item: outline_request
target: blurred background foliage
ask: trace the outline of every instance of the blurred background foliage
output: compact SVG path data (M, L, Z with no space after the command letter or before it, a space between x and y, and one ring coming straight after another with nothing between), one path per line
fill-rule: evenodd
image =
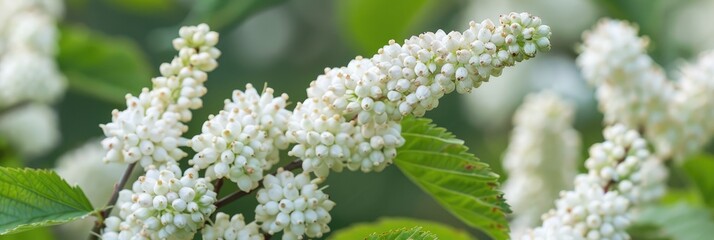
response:
M714 1L700 0L505 0L497 1L475 0L336 0L67 0L64 21L60 24L61 36L58 63L69 82L70 88L60 103L55 106L60 116L62 142L51 153L31 159L21 159L9 145L0 140L0 157L5 165L52 168L61 154L103 134L97 125L110 121L111 109L124 109L124 96L127 92L138 94L141 88L150 86L150 77L158 75L159 64L170 60L175 53L169 44L181 25L205 22L221 33L219 68L209 76L203 109L196 111L187 136L197 134L208 115L222 109L224 99L230 96L233 89L242 89L247 82L261 87L265 82L277 91L289 93L293 104L306 97L305 87L328 67L343 66L356 55L371 56L390 39L400 40L425 31L465 29L470 20L495 19L500 14L515 11L527 11L539 16L553 28L553 50L507 71L467 96L449 95L442 100L441 106L426 115L465 141L475 155L492 166L496 172L503 173L500 160L509 140L512 113L528 92L551 88L573 102L578 106L576 125L583 139L582 161L587 155L587 146L601 140L601 114L597 112L592 90L584 83L574 63L581 34L603 17L626 19L639 25L642 34L651 37L651 55L673 75L684 60L690 60L699 52L714 47L714 30L710 24ZM327 191L338 205L332 212L331 229L338 230L354 223L375 221L381 217L408 217L433 221L467 231L479 238L485 236L461 223L405 177L394 166L381 173L344 172L330 176ZM714 169L712 156L704 155L684 166L672 166L671 182L672 190L664 201L673 205L646 210L653 217L632 229L635 239L661 239L661 233L670 237L685 228L662 227L664 223L681 219L683 214L695 213L711 223L711 210L714 206L714 177L704 171ZM50 234L50 230L42 229L0 239L71 239ZM251 220L255 199L246 198L232 204L230 211L242 211Z

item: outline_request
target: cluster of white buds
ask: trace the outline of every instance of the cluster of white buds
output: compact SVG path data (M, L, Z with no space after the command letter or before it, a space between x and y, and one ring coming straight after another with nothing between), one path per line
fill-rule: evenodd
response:
M585 34L582 53L576 61L590 83L597 87L597 96L607 123L623 123L631 128L643 130L645 135L654 146L658 156L662 158L673 158L681 160L699 151L714 135L714 125L708 119L714 116L714 111L707 107L707 103L713 101L714 91L714 71L711 70L714 65L714 53L705 53L699 60L697 64L684 67L679 81L668 81L663 71L646 53L648 39L637 37L637 28L625 22L612 20L603 20L592 31Z
M338 171L345 165L352 170L360 169L365 172L381 170L393 161L397 148L403 144L399 122L403 116L410 115L420 116L437 106L441 97L455 90L460 93L468 92L493 76L499 76L503 68L533 57L536 53L550 48L550 27L541 24L541 19L526 13L512 13L500 17L500 24L496 25L489 20L478 23L472 22L466 31L446 33L440 30L435 33L429 32L408 39L401 45L392 40L370 59L357 57L345 67L328 69L311 84L307 91L308 99L296 107L287 135L296 143L290 154L304 160L304 170L325 178L331 169ZM327 126L316 125L316 121L332 123Z
M0 0L0 108L10 106L20 102L29 101L47 103L52 103L62 96L66 87L66 81L56 66L54 56L57 51L57 44L58 40L56 22L63 12L63 2L58 0L30 0L24 1Z
M202 229L202 239L207 240L260 240L264 239L263 235L259 233L259 226L254 222L246 224L242 214L237 214L232 217L222 212L218 212L216 215L216 219L212 225L206 226Z
M248 84L245 92L234 90L232 101L226 99L225 108L216 115L209 116L209 120L204 123L201 134L192 138L189 144L198 153L188 163L200 169L207 169L206 178L215 179L225 177L236 183L241 190L247 192L257 187L263 176L263 171L269 170L273 165L279 161L279 151L287 148L289 143L285 136L291 112L285 109L288 97L286 93L278 97L273 97L273 89L267 87L260 95L253 86Z
M593 145L590 149L590 156L585 164L589 173L578 175L575 180L575 189L571 191L564 191L556 202L556 208L543 215L543 225L525 234L522 239L630 239L625 230L630 224L629 216L630 209L644 202L649 196L643 192L654 189L654 185L664 183L653 181L645 181L650 170L645 171L644 164L652 159L645 140L641 137L637 131L627 129L624 125L618 124L605 129L603 133L606 141ZM655 165L661 161L653 161Z
M602 239L625 240L630 238L625 229L631 224L628 215L629 201L614 191L606 192L598 182L590 175L578 175L575 182L575 190L562 192L560 198L556 202L556 208L547 213L543 217L543 225L522 236L521 239L528 240L567 239L587 239L591 240Z
M152 166L147 170L146 175L140 177L132 186L132 190L125 190L121 191L119 200L116 205L119 211L119 216L108 217L105 221L106 227L101 238L108 240L116 239L120 240L137 239L193 239L193 236L215 210L215 203L217 194L213 191L213 186L204 178L200 178L196 169L190 167L182 175L177 165L165 165L165 169L159 170Z
M647 147L647 142L634 130L629 130L623 125L615 125L604 130L603 134L605 138L605 142L594 144L589 150L590 157L585 161L585 165L588 170L588 174L598 181L599 184L607 188L606 191L617 191L621 195L628 198L629 201L634 204L641 204L644 200L642 195L645 180L651 185L663 185L663 182L656 183L652 178L660 178L657 176L647 176L643 169L644 163L655 164L659 163L660 167L663 167L656 157L651 155ZM657 165L649 166L648 171L656 171ZM649 188L655 186L646 186Z
M174 48L180 52L171 62L162 64L160 68L162 76L152 79L153 86L151 90L144 88L138 97L127 94L127 109L122 111L116 110L112 111L112 122L100 126L107 138L102 141L104 148L108 151L104 161L109 162L132 163L139 161L143 167L147 168L151 165L159 166L169 164L187 155L180 147L188 145L188 140L180 136L187 131L187 127L184 123L191 119L191 110L202 107L202 97L207 91L203 84L207 79L207 72L212 71L217 65L216 58L220 57L220 51L214 47L218 41L218 33L210 31L209 27L204 24L190 27L182 27L179 32L180 37L173 41Z
M271 235L283 231L283 239L302 239L304 234L310 238L319 238L331 230L327 224L332 220L329 212L336 204L316 185L321 179L310 180L308 173L294 174L292 172L279 169L276 176L266 175L263 181L264 189L260 189L256 196L259 203L255 210L256 215L255 220L260 223L263 231Z
M503 187L504 196L511 207L515 215L510 224L513 236L518 236L525 230L536 226L540 221L540 216L549 210L562 189L569 189L573 187L573 179L577 173L577 165L580 149L580 140L578 132L572 127L574 119L574 107L554 93L549 91L528 95L525 101L516 112L513 119L514 127L508 147L503 160L503 165L509 176Z

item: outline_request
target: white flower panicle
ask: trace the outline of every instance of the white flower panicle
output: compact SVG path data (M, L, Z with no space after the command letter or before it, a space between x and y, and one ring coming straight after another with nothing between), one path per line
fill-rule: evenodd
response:
M537 227L521 237L521 239L530 240L563 239L584 240L608 239L619 240L630 239L625 229L631 224L628 215L629 201L614 191L607 192L603 190L602 186L589 175L578 175L575 182L575 190L562 192L560 198L555 202L557 207L543 216L543 223L541 227Z
M49 106L37 103L32 103L12 110L0 116L0 136L7 140L9 144L21 154L27 156L37 156L50 150L58 144L60 140L60 136L57 113Z
M283 231L283 239L302 239L305 235L309 238L319 238L331 230L327 224L332 220L329 212L335 205L323 191L317 187L317 183L321 179L310 180L308 173L297 174L279 169L276 175L266 175L263 181L265 188L259 190L256 196L259 203L255 210L256 215L255 219L260 224L263 231L269 234L273 234Z
M259 226L254 222L246 224L242 214L237 214L232 217L222 212L217 212L216 219L212 225L206 226L202 229L202 239L207 240L260 240L264 239L263 235L259 231Z
M187 126L183 123L190 120L192 115L190 110L200 108L203 104L201 98L207 91L203 84L207 79L207 72L212 71L217 65L216 58L220 57L220 51L214 47L218 41L218 33L210 31L209 27L204 24L192 27L182 27L179 32L180 37L173 41L174 48L180 52L171 62L162 64L160 68L162 76L153 78L153 89L144 88L138 97L127 94L127 109L121 111L115 109L112 113L112 122L100 126L107 138L102 141L104 148L108 151L104 161L109 162L131 163L138 162L145 168L151 165L162 166L176 161L188 155L180 147L188 145L188 140L180 136L187 131Z
M64 78L59 71L54 61L53 56L46 56L32 52L14 52L3 55L0 61L0 103L0 107L5 107L25 101L29 101L43 103L53 103L63 94L66 87L66 83Z
M521 238L526 239L630 239L625 230L630 224L629 214L630 209L650 199L653 194L650 190L657 188L656 185L663 184L652 178L647 179L644 175L652 172L645 167L648 163L661 164L660 160L653 162L645 140L634 130L628 130L624 125L618 124L605 129L603 133L606 141L593 145L590 149L590 155L585 164L589 173L578 175L575 180L575 189L571 191L564 191L556 202L556 208L543 215L543 225L528 232Z
M440 30L435 33L429 32L408 39L401 45L392 40L370 59L358 57L351 61L346 67L325 69L325 73L312 82L307 91L308 99L296 106L288 135L296 144L290 154L304 160L304 170L323 178L330 172L325 169L341 170L345 165L352 170L360 169L365 172L378 171L391 163L396 154L395 149L405 142L400 134L399 121L405 115L423 116L425 112L438 106L438 101L442 96L455 90L460 93L466 93L488 80L490 76L499 76L503 68L533 57L539 51L550 49L550 27L541 24L541 19L526 13L512 13L500 17L500 24L496 25L489 20L478 23L472 22L466 31L446 33ZM317 120L330 123L329 127L315 124ZM342 137L337 136L337 132L344 133Z
M709 52L702 55L697 63L683 68L679 81L668 81L663 71L646 53L647 39L638 37L636 28L625 22L612 20L603 20L590 32L585 34L582 53L576 60L589 82L597 88L597 96L607 123L621 122L631 128L642 129L645 135L654 146L657 154L661 158L672 158L681 160L699 151L714 135L714 124L707 120L714 116L714 111L706 107L706 103L711 102L714 91L714 71L711 70L714 65L714 53Z
M646 52L649 41L645 38L637 37L637 28L623 21L609 20L602 20L593 30L584 34L584 42L581 49L582 53L577 59L577 64L581 67L588 82L596 87L596 93L601 111L604 113L606 123L622 123L631 128L644 130L644 134L654 144L658 155L665 157L669 156L678 149L673 149L673 142L667 137L673 129L680 128L671 122L670 104L676 93L672 83L667 80L664 71L651 58Z
M588 170L588 175L592 176L607 191L616 191L621 195L628 198L631 203L638 204L642 202L642 198L641 194L643 185L642 166L653 157L647 147L647 142L634 130L629 130L623 125L618 124L607 128L602 132L605 138L605 142L593 144L589 150L589 158L585 161L585 165Z
M25 101L48 103L53 103L61 97L66 87L66 81L64 77L59 71L55 62L55 55L58 41L56 23L62 12L62 1L56 0L30 0L24 1L0 0L0 51L0 107L6 107Z
M253 86L248 84L245 92L234 90L232 101L226 99L225 108L216 115L209 116L209 120L204 123L201 134L192 138L189 144L198 153L188 163L200 169L207 169L206 178L215 179L225 177L236 183L241 190L247 192L257 187L263 176L263 171L268 170L279 161L279 151L287 148L289 143L285 136L291 112L285 109L288 98L287 93L277 97L273 96L274 89L267 88L260 95Z
M119 211L119 216L110 217L105 220L106 226L103 233L102 238L106 240L116 239L120 240L137 239L193 239L193 236L215 210L216 194L213 190L213 186L204 178L200 178L196 169L190 167L182 175L177 165L166 165L162 171L150 166L145 175L140 177L132 186L132 190L125 190L121 191L119 200L116 205Z
M676 159L682 159L688 156L696 153L704 147L714 135L714 110L710 105L714 100L714 51L710 51L702 54L695 64L684 66L681 71L681 76L679 80L676 84L677 91L670 107L672 122L679 127L674 128L670 126L670 132L666 136L673 145L674 153Z
M580 140L578 132L572 127L574 119L574 107L554 93L547 91L527 96L525 101L514 115L514 129L504 159L504 169L508 172L509 176L503 188L505 198L516 215L510 225L515 236L524 230L536 226L540 221L540 216L549 210L562 189L569 189L573 187L573 179L577 173L577 165L580 149Z

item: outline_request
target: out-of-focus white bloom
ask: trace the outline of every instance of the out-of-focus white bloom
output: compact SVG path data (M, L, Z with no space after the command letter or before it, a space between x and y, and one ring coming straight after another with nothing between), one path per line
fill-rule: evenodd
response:
M166 169L160 170L150 166L145 175L140 177L132 186L131 190L122 190L117 204L119 215L110 217L105 220L106 226L101 237L106 240L155 239L193 239L194 235L216 208L215 203L217 194L213 190L213 186L204 178L200 178L196 169L190 167L182 175L178 166L170 164L162 166Z
M674 86L667 80L664 72L646 53L648 39L637 37L637 28L625 22L605 19L601 21L593 30L584 34L584 42L582 46L582 52L577 59L577 63L582 69L586 80L597 88L596 93L600 108L604 114L606 123L621 123L633 129L643 129L645 135L654 144L659 155L664 156L671 155L673 142L663 136L670 129L680 127L669 123L668 107L674 96Z
M714 107L711 106L714 101L714 51L709 51L701 55L695 64L684 66L681 71L681 76L678 82L675 83L677 90L673 101L670 107L670 113L673 123L670 127L668 133L664 136L667 141L671 142L673 155L677 159L683 159L687 156L697 153L707 144L714 134Z
M51 57L28 51L16 51L3 55L0 59L0 107L7 107L23 101L33 101L45 103L51 103L55 101L63 94L66 87L66 82L64 78L58 70L54 61Z
M570 57L560 54L550 53L523 63L517 67L505 72L494 80L476 89L472 93L462 95L463 105L469 120L475 126L485 130L500 129L510 127L508 119L519 105L527 93L534 91L548 90L556 93L564 99L576 104L579 112L584 111L594 102L590 88L583 80L578 69Z
M62 155L57 161L56 173L72 185L78 185L89 199L93 206L101 206L107 202L113 191L115 183L121 178L126 166L115 163L106 164L98 160L104 157L105 153L101 145L99 140L91 140L81 146ZM59 229L63 237L67 239L77 239L86 238L87 234L92 228L94 224L94 218L87 218L75 222L59 225Z
M329 168L339 171L345 163L350 170L379 171L391 163L396 155L396 149L404 143L398 121L405 115L423 116L425 112L438 106L440 97L455 90L460 93L469 92L493 76L499 76L504 68L534 57L536 53L550 49L550 27L541 23L541 19L526 13L512 13L500 17L499 25L487 20L480 23L471 22L469 28L463 32L428 32L409 38L401 45L392 40L370 59L358 57L351 61L346 67L327 69L307 88L308 99L296 107L292 122L302 122L290 126L287 136L297 143L291 152L293 156L307 159L304 164L305 172L314 172L320 177L326 177ZM328 128L314 125L317 119L335 122ZM335 133L339 128L349 135L338 139ZM322 142L323 135L327 136L327 141Z
M573 187L573 179L577 172L577 161L580 149L580 140L577 131L572 128L574 117L574 107L551 92L547 91L527 96L523 105L519 108L514 117L514 129L511 136L511 141L505 154L504 160L504 169L509 173L509 179L505 182L503 190L507 201L513 210L515 216L511 224L512 233L517 236L524 230L535 226L539 223L541 215L548 211L562 189L569 189Z
M631 128L640 129L655 147L657 154L660 158L673 158L681 160L701 150L714 134L714 124L710 120L714 115L714 111L708 106L714 99L714 52L709 52L702 55L696 64L685 66L682 70L681 78L676 82L669 82L662 70L646 53L647 39L638 37L636 28L624 22L611 20L602 20L595 29L584 35L583 53L576 59L587 80L597 88L597 96L607 123L621 122Z
M203 124L202 133L192 138L190 145L197 153L189 163L200 169L207 169L206 177L213 179L225 177L236 183L241 190L247 192L257 187L263 176L263 171L268 170L279 161L279 150L288 148L288 142L285 136L291 112L285 109L288 97L286 93L277 97L273 97L274 90L267 87L261 95L248 83L245 93L238 90L234 91L232 100L226 100L224 109L216 115L209 116L209 120Z
M316 183L319 179L311 182L308 174L304 173L296 175L289 171L283 171L280 169L276 175L266 175L263 181L265 188L259 190L256 196L259 203L255 210L256 214L256 221L260 224L263 231L269 234L274 234L283 230L283 239L301 239L306 235L310 238L319 238L331 230L327 224L332 220L329 212L335 205L323 191L319 189Z
M58 70L54 58L57 42L56 20L61 15L63 4L60 0L30 0L24 1L0 0L0 109L10 107L27 102L52 103L59 99L66 89L66 80ZM0 135L8 140L20 153L28 156L39 155L46 152L56 145L59 139L59 132L57 124L57 116L50 107L32 103L30 105L6 112L0 121Z
M666 193L667 187L666 182L669 174L665 164L664 165L663 160L655 156L652 156L642 163L641 169L634 174L638 175L630 178L634 178L639 179L640 188L634 188L632 195L637 197L641 203L650 203L659 200Z
M247 224L245 222L242 214L237 214L232 217L222 212L218 212L215 220L211 226L205 226L202 230L202 236L204 240L259 240L264 239L263 235L259 231L259 226L254 222Z
M543 225L532 230L523 235L521 239L629 239L626 230L630 223L630 209L648 200L648 194L642 194L654 188L652 183L658 182L652 178L645 180L644 174L652 174L651 167L660 168L655 165L645 167L652 158L647 147L647 143L636 131L627 129L624 125L619 124L604 129L605 142L594 144L590 149L590 158L585 162L589 173L578 175L575 180L575 189L571 191L562 191L560 198L556 202L556 208L543 215ZM660 164L659 160L652 164Z
M127 94L127 109L120 111L115 109L112 113L112 122L100 125L106 137L102 142L107 154L103 160L107 162L133 163L139 161L144 168L153 165L160 166L172 163L188 155L180 147L187 145L188 140L181 136L188 129L184 123L190 121L192 116L191 110L200 108L203 104L201 98L207 91L203 83L207 80L207 73L217 68L217 59L220 55L220 51L214 47L218 41L218 33L212 32L206 24L201 24L197 26L183 27L179 30L180 37L173 40L174 48L180 52L171 62L161 64L160 69L162 76L152 79L153 86L151 90L144 88L138 97Z
M44 153L50 150L57 145L60 139L60 134L58 124L57 114L48 106L40 104L30 104L0 115L0 135L4 138L23 155L30 156L36 156Z
M56 0L32 0L24 1L0 0L0 108L11 106L20 102L31 101L51 103L57 100L63 93L66 87L66 81L58 70L54 60L58 38L56 26L56 19L62 10L62 1Z

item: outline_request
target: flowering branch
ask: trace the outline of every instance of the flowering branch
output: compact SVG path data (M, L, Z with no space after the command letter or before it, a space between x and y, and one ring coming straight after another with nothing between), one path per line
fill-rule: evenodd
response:
M109 200L104 209L99 213L99 217L96 222L95 225L90 234L90 239L98 239L99 233L100 235L100 230L105 226L104 221L109 215L111 211L116 203L118 199L119 191L125 186L135 167L136 163L132 163L128 165L128 166L119 182L114 186L114 190Z
M218 209L238 199L247 195L249 195L256 191L262 187L263 187L263 183L261 182L256 189L254 189L248 192L243 191L239 190L219 200L215 204ZM291 171L295 169L299 168L303 165L301 160L296 160L289 163L282 167L280 168L286 171ZM272 174L272 175L276 175L279 170Z

